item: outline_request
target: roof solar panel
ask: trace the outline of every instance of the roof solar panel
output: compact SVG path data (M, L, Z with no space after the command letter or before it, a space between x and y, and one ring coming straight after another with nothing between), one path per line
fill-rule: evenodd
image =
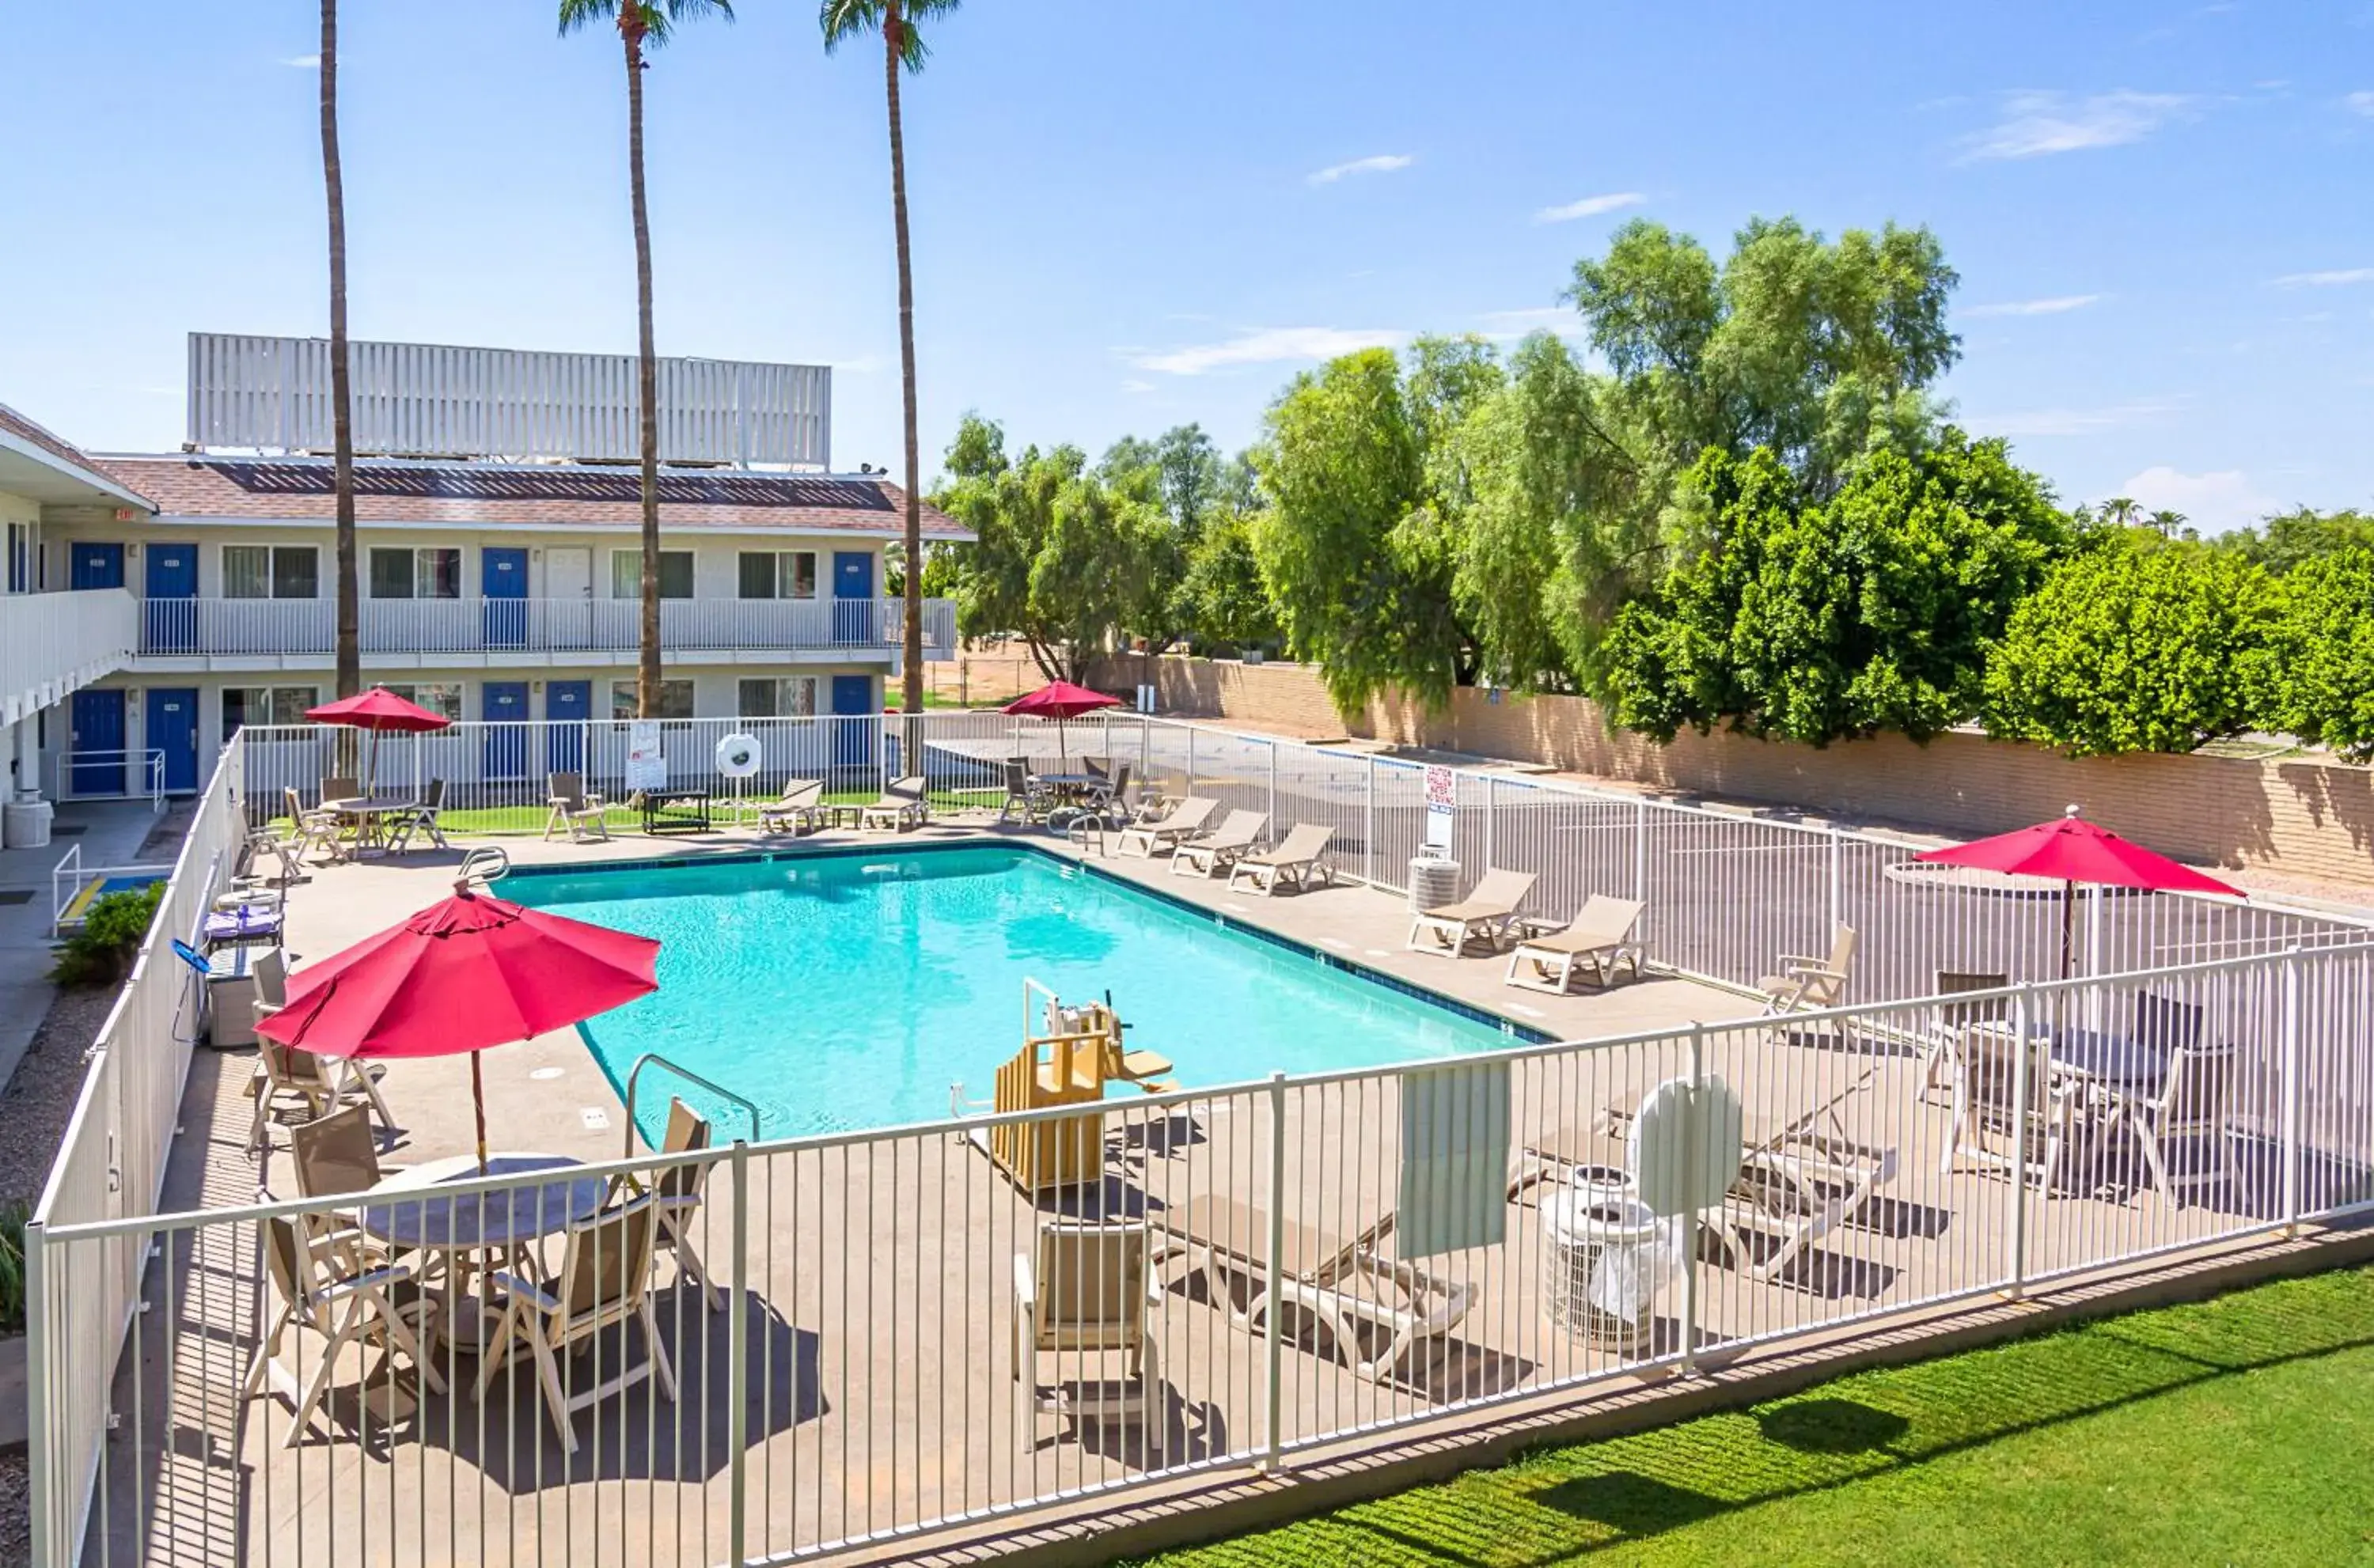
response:
M640 477L633 470L496 468L357 464L354 479L358 495L468 501L571 501L634 504L641 500ZM804 475L719 472L692 474L677 472L659 476L662 504L892 512L893 504L878 486L862 481ZM329 464L262 462L213 462L206 465L252 494L323 495L334 493L334 471Z

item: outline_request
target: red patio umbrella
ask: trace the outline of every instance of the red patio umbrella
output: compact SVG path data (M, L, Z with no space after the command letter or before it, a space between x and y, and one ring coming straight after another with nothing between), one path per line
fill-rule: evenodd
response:
M365 692L309 708L305 716L311 721L368 730L374 734L366 775L366 794L375 782L377 735L379 731L420 732L445 730L451 721L441 715L398 696L379 685Z
M2243 891L2152 851L2078 816L2079 807L2071 805L2063 817L1976 841L1918 853L1914 861L1955 865L2063 882L2062 972L2064 978L2071 971L2074 885L2078 883L2159 891L2209 893L2245 896Z
M1056 720L1059 731L1059 755L1066 755L1064 725L1068 719L1103 708L1122 705L1122 699L1058 679L1007 704L1001 711L1010 715L1028 715Z
M286 1007L256 1025L258 1034L287 1046L361 1060L471 1054L478 1163L487 1168L487 1131L478 1052L582 1021L655 990L656 941L525 907L458 883L453 896L290 977Z

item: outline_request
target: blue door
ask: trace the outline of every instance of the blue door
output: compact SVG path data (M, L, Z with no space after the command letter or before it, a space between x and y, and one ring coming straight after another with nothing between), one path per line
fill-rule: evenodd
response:
M486 682L483 686L486 728L483 758L484 774L488 779L514 779L525 777L527 762L528 687L524 682Z
M837 643L864 645L875 643L874 556L867 552L835 552L834 556L834 638Z
M547 681L546 688L546 718L556 726L548 731L547 768L553 771L582 771L583 757L583 730L576 727L591 718L592 681Z
M837 767L864 769L872 767L875 756L875 734L878 725L874 696L874 677L864 674L835 674L831 679L831 711L835 718L834 762Z
M189 652L196 649L197 545L191 544L150 544L147 558L144 650L154 653Z
M485 646L490 649L522 649L527 646L527 552L524 548L486 547L482 549L482 586Z
M124 586L124 546L120 543L98 543L76 542L70 545L70 588L76 590L120 588Z
M126 774L126 708L124 691L83 689L72 696L70 748L75 757L71 772L73 791L76 796L125 794Z
M163 753L163 789L170 794L194 793L198 787L198 695L195 688L148 688L146 698L147 748Z

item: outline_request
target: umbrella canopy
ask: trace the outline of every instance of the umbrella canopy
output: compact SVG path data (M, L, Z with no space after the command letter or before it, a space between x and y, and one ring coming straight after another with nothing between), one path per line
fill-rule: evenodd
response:
M286 1007L256 1026L266 1039L323 1054L366 1059L471 1054L480 1164L486 1164L486 1137L477 1052L582 1021L656 989L658 942L519 906L459 884L453 896L290 977Z
M352 697L343 698L308 709L305 718L315 722L347 726L370 730L416 732L443 730L449 726L449 720L378 686Z
M1005 707L1001 711L1012 715L1029 715L1063 720L1101 708L1122 706L1121 698L1058 680L1024 696Z
M1919 853L1912 858L1916 862L1952 865L2062 882L2061 972L2064 979L2072 972L2074 949L2074 888L2077 883L2157 891L2204 893L2246 896L2243 891L2189 868L2083 819L2074 804L2062 818L1969 843Z

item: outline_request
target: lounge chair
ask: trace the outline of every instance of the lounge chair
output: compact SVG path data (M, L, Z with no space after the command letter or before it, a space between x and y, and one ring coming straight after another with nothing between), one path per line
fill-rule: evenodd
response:
M1174 848L1170 866L1173 873L1191 871L1208 879L1214 872L1231 868L1238 860L1253 850L1267 825L1266 813L1249 810L1233 810L1214 832L1181 842Z
M523 1349L533 1358L539 1394L567 1454L574 1455L577 1445L572 1415L654 1375L671 1403L677 1398L676 1377L647 1289L659 1229L660 1199L646 1194L569 1227L559 1272L547 1281L504 1270L487 1276L487 1287L502 1307L476 1390L482 1404L496 1376ZM622 1329L621 1336L596 1354L593 1370L605 1375L591 1387L571 1392L561 1360L613 1328ZM628 1360L623 1328L629 1321L640 1323L645 1353L640 1361Z
M861 808L860 828L900 832L923 826L928 822L927 782L923 776L909 776L889 781L876 802Z
M1012 1376L1030 1388L1032 1412L1052 1411L1075 1421L1145 1417L1158 1375L1147 1308L1162 1300L1161 1285L1153 1263L1148 1227L1142 1222L1102 1224L1054 1220L1039 1225L1034 1253L1015 1254ZM1089 1356L1119 1356L1121 1378L1093 1383L1080 1375ZM1071 1373L1073 1381L1042 1386L1036 1374L1040 1356L1054 1355L1059 1374Z
M1771 1017L1833 1007L1842 1002L1858 940L1855 929L1841 923L1834 927L1833 944L1828 955L1782 954L1778 973L1761 977L1756 984L1765 998L1765 1013Z
M247 1090L256 1102L248 1146L251 1152L261 1152L267 1146L269 1127L277 1113L296 1112L305 1121L317 1120L350 1104L363 1105L393 1134L394 1120L380 1090L374 1068L345 1059L325 1059L313 1053L259 1037L257 1061Z
M1299 891L1308 891L1315 881L1333 883L1334 873L1324 858L1334 829L1332 825L1300 824L1292 828L1282 844L1270 851L1244 854L1231 866L1228 885L1233 892L1240 878L1246 878L1264 895L1274 895L1280 885L1291 885Z
M1463 900L1423 911L1414 920L1406 945L1412 950L1455 957L1463 955L1468 943L1480 938L1496 953L1519 919L1520 911L1536 879L1534 873L1490 868Z
M1395 1216L1389 1211L1347 1242L1288 1218L1280 1223L1279 1303L1272 1304L1266 1289L1270 1217L1243 1200L1206 1195L1163 1212L1158 1222L1174 1235L1193 1266L1205 1269L1214 1302L1225 1305L1233 1323L1243 1331L1259 1332L1275 1304L1299 1309L1327 1329L1334 1352L1361 1378L1382 1383L1395 1375L1414 1353L1446 1338L1467 1313L1473 1295L1468 1284L1437 1280L1412 1264L1381 1257L1377 1250L1394 1228ZM1249 1299L1240 1310L1228 1277L1232 1272L1248 1281Z
M1561 930L1522 936L1513 949L1505 984L1567 995L1575 975L1587 967L1601 989L1610 986L1618 964L1629 965L1636 980L1640 974L1640 951L1631 936L1644 906L1640 901L1592 895L1570 923Z
M1216 799L1190 796L1179 802L1161 816L1152 821L1134 823L1121 830L1113 849L1117 856L1130 853L1134 844L1137 854L1149 859L1159 849L1170 848L1205 829L1205 825L1219 805Z
M279 1304L248 1368L242 1397L253 1399L269 1385L294 1408L284 1447L299 1447L316 1410L325 1404L343 1351L357 1345L403 1352L429 1390L442 1395L447 1386L424 1347L434 1321L435 1297L406 1289L416 1278L411 1264L370 1256L357 1244L360 1234L337 1228L317 1229L290 1217L274 1216L260 1223L267 1269ZM301 1357L293 1365L283 1363L281 1352L293 1333ZM306 1357L307 1334L320 1337L320 1347ZM358 1402L367 1421L374 1404L367 1395Z
M388 846L390 855L406 852L415 833L423 834L438 849L451 848L439 825L438 819L444 799L446 785L442 778L432 778L428 783L419 800L406 811L394 817Z
M542 838L548 841L557 829L565 830L570 843L609 839L605 803L602 795L585 790L582 772L556 771L548 774L547 803L549 810Z
M780 798L758 808L761 829L769 833L802 834L812 831L826 823L827 815L821 804L823 787L821 779L788 779Z

